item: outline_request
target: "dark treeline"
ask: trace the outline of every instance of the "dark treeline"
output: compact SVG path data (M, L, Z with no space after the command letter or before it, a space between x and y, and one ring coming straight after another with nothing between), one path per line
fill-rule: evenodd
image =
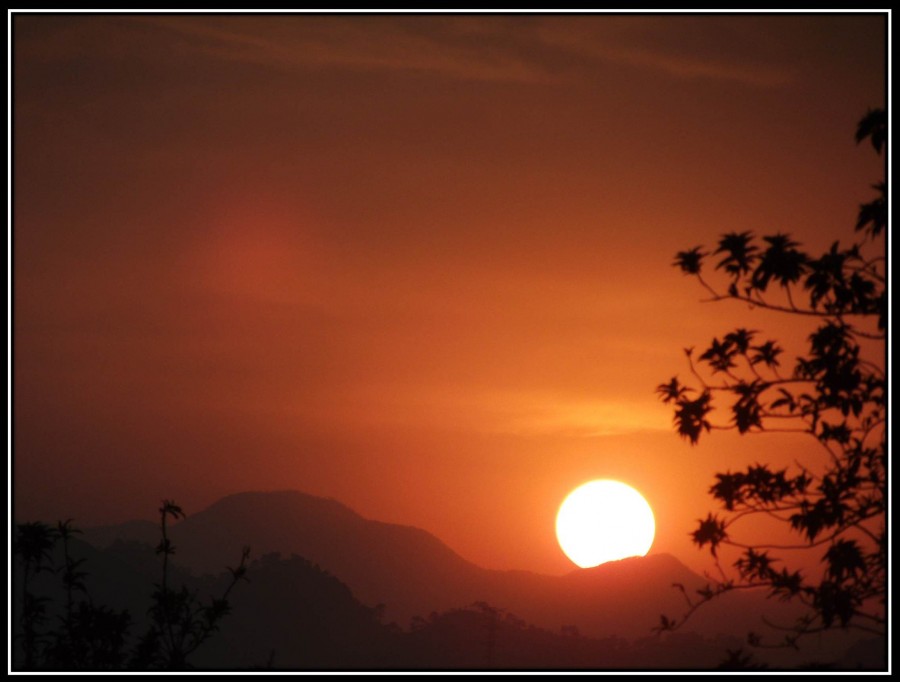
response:
M635 639L583 637L576 626L562 623L556 632L534 626L496 605L480 602L416 617L406 625L384 621L385 607L361 604L344 583L315 564L295 555L266 554L247 562L245 574L239 568L198 577L169 562L164 541L155 548L139 542L118 540L101 551L71 535L42 549L40 570L32 563L27 572L21 546L17 547L13 597L13 669L255 669L336 670L470 669L706 669L718 667L752 667L759 663L738 638L677 632ZM803 661L801 667L855 667L854 659L838 656L827 662ZM183 645L173 651L167 617L175 630L184 629Z

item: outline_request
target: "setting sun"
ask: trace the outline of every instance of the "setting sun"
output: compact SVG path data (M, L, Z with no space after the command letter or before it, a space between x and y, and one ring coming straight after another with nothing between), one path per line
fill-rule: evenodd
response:
M8 9L9 220L8 375L8 665L10 672L103 670L456 671L882 670L891 660L887 629L889 416L888 311L891 10L528 11L141 10L115 12Z
M596 480L584 484L569 494L560 507L556 521L556 530L559 543L564 552L574 563L582 568L590 568L606 562L634 556L644 556L651 547L655 533L655 523L652 511L646 500L632 487L614 480Z

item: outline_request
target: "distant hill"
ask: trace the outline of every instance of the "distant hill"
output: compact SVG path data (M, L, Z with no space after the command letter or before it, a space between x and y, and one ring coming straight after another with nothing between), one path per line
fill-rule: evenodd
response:
M284 558L270 553L253 562L248 573L249 582L237 585L230 596L231 614L223 621L220 631L198 650L191 662L201 668L229 667L234 668L349 669L388 669L403 660L404 642L401 633L387 628L380 622L378 610L365 606L355 599L347 585L298 556Z
M87 539L93 546L104 549L118 540L125 540L131 542L137 542L153 546L159 542L160 530L159 523L145 520L133 520L119 524L93 527L85 529L83 537Z
M360 600L373 606L382 603L387 604L387 618L405 626L412 616L469 603L479 596L485 570L465 560L429 533L416 528L367 520L338 502L292 491L261 493L242 493L229 496L173 525L169 533L176 548L175 561L200 572L216 573L238 561L242 545L251 545L254 557L273 552L299 555L329 571L348 584ZM102 546L116 539L141 539L134 534L145 531L141 525L127 524L118 528L105 527L97 534L92 528L86 531L85 540Z
M238 561L242 545L250 545L256 558L271 552L302 557L345 583L360 602L371 608L382 605L384 621L407 628L414 617L422 618L480 602L502 609L550 632L575 631L586 637L636 639L649 636L662 615L678 616L685 610L684 596L672 586L678 582L691 594L707 582L670 555L661 554L612 562L590 569L577 569L564 576L550 576L524 571L496 571L482 568L464 559L425 530L365 519L339 502L292 491L242 493L229 496L171 526L170 536L176 547L175 560L197 572L215 574ZM761 614L789 624L793 612L788 605L767 600L760 592L740 592L720 598L699 611L679 634L712 638L734 636L743 640L749 630L761 630ZM139 522L88 530L84 539L99 546L123 539L146 541L150 529ZM824 653L833 653L825 643Z

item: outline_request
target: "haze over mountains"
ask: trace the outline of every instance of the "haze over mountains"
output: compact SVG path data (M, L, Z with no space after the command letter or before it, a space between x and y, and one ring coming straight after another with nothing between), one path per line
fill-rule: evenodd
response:
M364 660L378 662L391 657L392 645L370 617L374 608L381 623L394 624L394 630L418 627L420 637L452 622L464 630L465 619L494 618L500 613L550 633L566 632L588 638L640 641L649 637L663 614L678 617L685 611L684 595L672 586L679 582L690 595L708 582L670 555L661 554L612 562L590 569L575 569L565 576L548 576L525 571L490 571L467 561L425 530L365 519L339 502L292 491L237 493L171 526L169 535L176 547L175 562L211 581L227 566L237 564L242 546L249 544L267 578L254 578L254 586L235 591L235 611L254 608L254 601L265 600L290 624L290 610L308 610L309 599L290 583L305 579L325 580L340 606L321 609L326 614L337 608L350 618ZM732 593L700 609L675 638L693 638L692 643L718 641L718 654L742 644L748 631L759 631L761 614L785 624L793 621L792 607L765 599L763 593ZM123 541L156 545L159 532L157 524L139 521L87 530L85 539L97 547L124 548ZM239 624L250 622L239 618L225 627L220 642L232 642L224 650L233 650L257 636ZM271 652L296 650L291 641L316 642L312 632L296 639L299 622L295 617L292 636ZM810 660L825 651L834 659L833 644L820 639L807 654ZM253 659L240 659L240 665L261 665L263 643L258 643ZM630 665L625 657L612 665L641 666L639 659ZM337 587L324 579L321 569L336 578ZM718 659L708 658L695 664L702 668ZM469 662L472 666L484 661L483 652ZM483 610L455 611L476 604ZM667 667L664 660L643 665ZM584 665L599 664L588 656ZM537 645L521 645L522 652ZM215 644L205 654L217 653ZM342 620L342 638L348 626Z

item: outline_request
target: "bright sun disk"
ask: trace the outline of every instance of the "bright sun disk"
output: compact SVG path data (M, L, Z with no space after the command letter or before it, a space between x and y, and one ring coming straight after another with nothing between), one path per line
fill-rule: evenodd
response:
M595 480L584 484L570 493L560 507L556 521L556 530L559 543L564 552L574 563L582 568L590 568L606 562L634 556L643 556L650 550L655 534L655 520L650 506L640 493L630 486L615 480Z

